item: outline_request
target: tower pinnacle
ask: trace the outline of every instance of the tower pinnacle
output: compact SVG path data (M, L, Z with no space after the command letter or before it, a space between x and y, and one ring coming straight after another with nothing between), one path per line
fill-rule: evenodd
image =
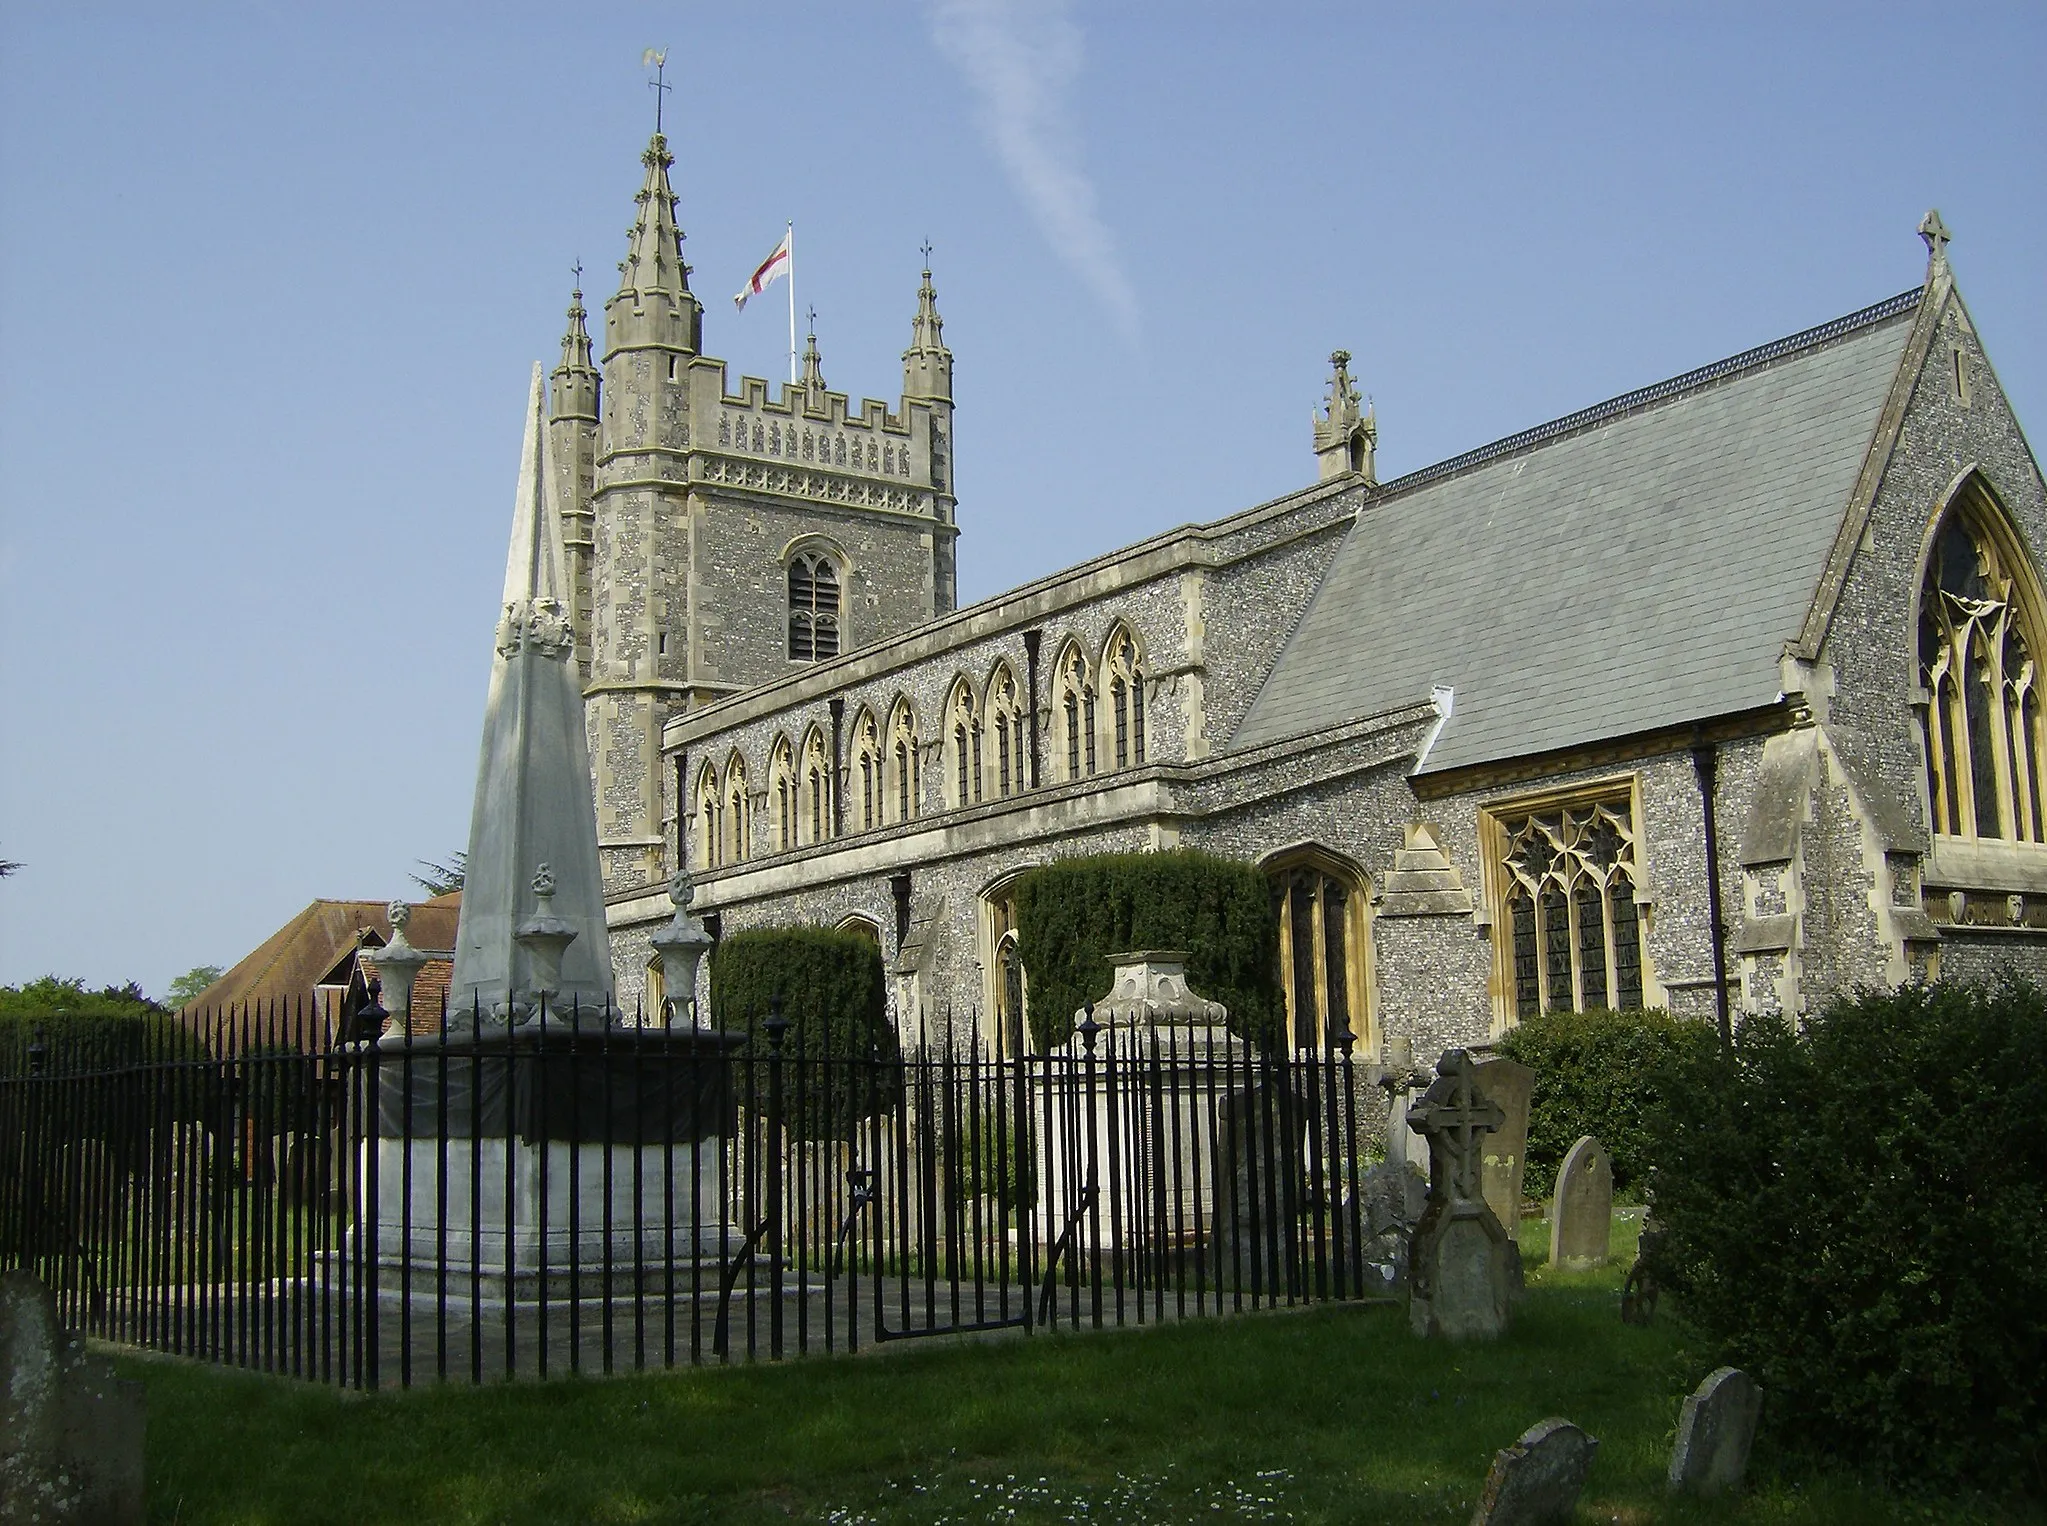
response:
M1374 457L1377 437L1375 413L1368 407L1362 414L1359 409L1361 398L1348 370L1351 354L1339 349L1330 356L1332 369L1329 397L1325 413L1313 417L1314 448L1320 465L1319 477L1324 480L1348 474L1360 474L1368 485L1376 482Z
M942 320L938 312L929 261L931 247L928 241L922 248L925 259L910 347L904 354L904 396L941 400L949 403L952 398L952 354L942 341Z
M809 327L806 347L802 359L801 384L813 400L821 404L826 385L821 370L821 360L818 348L815 327L816 311L814 307L808 310Z
M623 347L659 346L697 353L701 345L701 307L688 287L688 268L682 254L683 236L675 214L677 199L668 175L674 160L664 136L656 131L641 157L646 172L636 199L636 218L628 233L628 253L620 265L620 289L607 305L607 356Z

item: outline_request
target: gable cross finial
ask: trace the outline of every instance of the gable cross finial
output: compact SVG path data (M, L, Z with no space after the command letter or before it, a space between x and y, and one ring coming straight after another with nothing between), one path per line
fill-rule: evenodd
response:
M656 134L660 135L663 130L662 124L664 97L673 88L665 85L665 49L647 48L643 54L643 67L651 66L656 70L655 78L647 83L656 94Z
M579 255L572 267L575 284L574 295L581 297L581 277L583 270Z
M1952 235L1942 220L1939 211L1935 208L1929 210L1918 226L1917 231L1928 247L1930 260L1936 263L1945 261L1945 248L1951 240Z

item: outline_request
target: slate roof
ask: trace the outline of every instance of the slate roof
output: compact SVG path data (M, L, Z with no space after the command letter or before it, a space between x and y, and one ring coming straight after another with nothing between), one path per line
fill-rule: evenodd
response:
M1426 699L1436 685L1455 689L1453 712L1424 763L1428 773L1638 733L1771 703L1778 695L1778 655L1800 627L1911 330L1920 290L1532 430L1387 484L1365 505L1230 745L1243 749Z

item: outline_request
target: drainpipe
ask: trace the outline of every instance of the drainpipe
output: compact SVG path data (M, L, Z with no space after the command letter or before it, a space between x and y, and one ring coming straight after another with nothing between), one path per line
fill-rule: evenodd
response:
M1702 799L1704 830L1704 843L1709 900L1709 919L1718 1025L1723 1046L1731 1045L1731 1020L1725 950L1725 925L1723 911L1717 836L1717 749L1702 741L1695 741L1690 751Z
M1038 666L1042 633L1041 629L1030 629L1022 633L1027 661L1029 740L1030 788L1038 788L1040 774L1039 753Z
M842 801L844 777L842 763L842 734L845 703L843 696L834 696L829 701L832 729L831 754L831 830L834 838L843 835Z
M686 816L688 801L686 785L687 771L687 750L678 750L674 758L676 843L673 867L677 870L685 869L686 847Z

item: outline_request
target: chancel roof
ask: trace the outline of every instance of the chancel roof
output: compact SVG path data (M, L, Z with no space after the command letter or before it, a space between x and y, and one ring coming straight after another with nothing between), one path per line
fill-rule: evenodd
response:
M1777 698L1784 643L1798 634L1904 351L1920 294L1917 289L1848 317L1629 395L1389 483L1368 500L1230 745L1235 749L1306 734L1454 689L1452 713L1424 761L1429 773L1640 733L1769 704Z

